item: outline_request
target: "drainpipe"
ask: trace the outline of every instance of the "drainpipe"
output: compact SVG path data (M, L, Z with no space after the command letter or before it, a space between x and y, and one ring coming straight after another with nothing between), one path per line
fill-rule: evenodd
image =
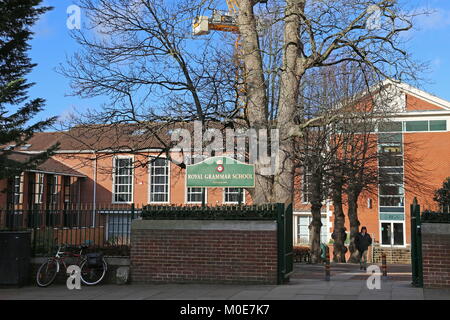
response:
M92 210L93 218L92 220L93 226L91 227L95 228L96 218L96 204L97 186L97 159L95 151L93 151L94 157L94 164L93 168L94 172L94 177L93 196L93 212Z

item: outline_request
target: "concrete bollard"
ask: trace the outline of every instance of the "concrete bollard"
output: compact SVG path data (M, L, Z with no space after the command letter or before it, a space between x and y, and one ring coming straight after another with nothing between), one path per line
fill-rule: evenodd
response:
M328 251L326 255L325 268L325 281L330 281L331 275L330 256Z
M116 272L116 284L121 285L127 284L129 280L129 272L130 268L128 267L119 267Z

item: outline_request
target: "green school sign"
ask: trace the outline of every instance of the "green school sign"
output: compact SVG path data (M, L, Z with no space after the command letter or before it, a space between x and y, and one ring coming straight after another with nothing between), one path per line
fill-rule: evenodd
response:
M245 188L255 188L255 169L254 165L249 165L228 157L218 156L220 157L211 157L197 164L187 166L186 172L187 180L187 187L222 187Z

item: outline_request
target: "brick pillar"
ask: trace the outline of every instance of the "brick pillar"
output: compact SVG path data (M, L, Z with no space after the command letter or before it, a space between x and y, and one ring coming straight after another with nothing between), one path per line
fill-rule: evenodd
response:
M450 224L432 223L422 223L422 245L423 259L424 281L424 288L450 288Z

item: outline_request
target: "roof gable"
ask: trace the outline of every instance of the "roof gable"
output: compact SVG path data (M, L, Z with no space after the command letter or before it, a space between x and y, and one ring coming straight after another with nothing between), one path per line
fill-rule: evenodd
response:
M450 102L419 89L411 86L405 83L397 83L389 82L396 86L408 96L412 97L407 105L406 104L407 111L431 111L435 110L446 111L450 111Z

